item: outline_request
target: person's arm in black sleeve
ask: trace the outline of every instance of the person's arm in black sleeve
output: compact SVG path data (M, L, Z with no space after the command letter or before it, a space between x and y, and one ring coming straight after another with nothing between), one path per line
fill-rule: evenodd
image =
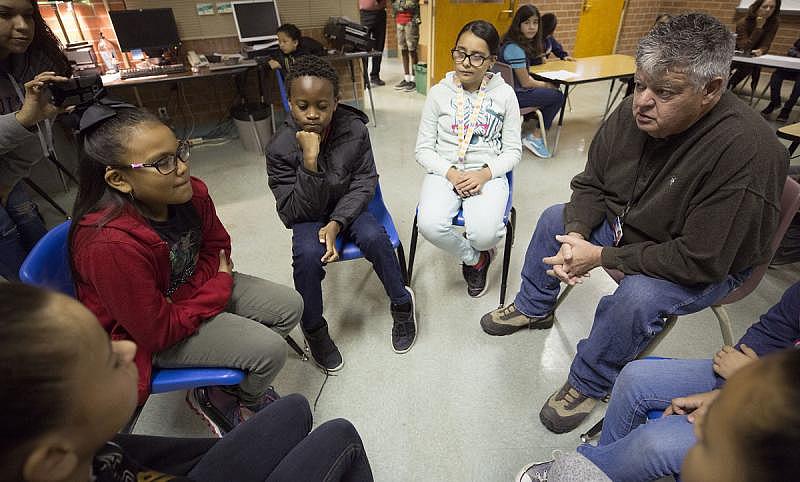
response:
M329 189L323 172L317 172L307 169L302 160L302 154L296 153L296 141L290 138L290 133L279 133L279 138L268 147L267 154L267 168L269 185L275 197L278 214L283 223L290 228L297 222L303 222L321 220L325 218L329 195ZM290 143L294 144L289 148L285 147Z
M368 132L366 126L362 126L362 135L358 150L358 160L354 165L353 176L347 193L343 196L339 200L330 216L330 220L337 221L341 226L342 231L350 225L354 219L364 211L374 195L378 181L378 177Z
M750 326L737 345L744 344L751 348L761 357L773 352L793 346L800 337L800 283L796 283L786 290L780 301L775 305L754 324Z
M609 140L611 126L618 116L616 111L609 120L603 124L591 143L587 161L584 171L574 177L571 182L572 194L570 202L565 205L564 215L565 229L566 233L574 232L582 235L585 240L589 238L594 227L605 221L607 208L602 187L603 180L602 173L610 155Z

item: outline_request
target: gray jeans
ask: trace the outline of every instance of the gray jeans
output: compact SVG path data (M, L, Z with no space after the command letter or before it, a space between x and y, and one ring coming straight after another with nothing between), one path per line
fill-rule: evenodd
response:
M169 348L155 354L153 364L159 368L222 367L241 369L246 372L246 377L234 391L242 404L252 404L259 400L284 365L287 357L287 345L284 339L300 320L303 310L302 298L294 289L256 277L233 272L234 283L231 298L225 311L204 322L196 333Z

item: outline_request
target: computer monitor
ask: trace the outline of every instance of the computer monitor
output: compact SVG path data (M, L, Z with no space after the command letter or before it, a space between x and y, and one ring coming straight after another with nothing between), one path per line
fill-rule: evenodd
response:
M120 48L124 53L133 50L144 50L150 57L160 57L163 51L180 43L175 17L171 8L159 8L155 9L121 10L112 10L108 12L115 31Z
M268 0L258 0L260 1L242 2L232 2L233 14L239 38L241 42L253 42L277 40L277 30L280 25L280 20L277 5L274 1Z

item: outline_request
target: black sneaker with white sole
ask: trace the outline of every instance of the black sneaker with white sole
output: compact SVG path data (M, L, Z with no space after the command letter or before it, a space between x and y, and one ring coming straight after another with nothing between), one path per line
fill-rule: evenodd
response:
M489 251L482 251L480 256L484 261L482 268L477 268L462 263L462 273L467 285L467 291L469 295L474 298L480 297L484 295L488 288L487 277L488 271L493 255L493 250Z
M407 82L405 87L402 90L406 92L412 92L416 90L416 84L414 81L410 81L408 82Z
M391 304L390 309L393 320L392 337L392 345L395 352L400 354L408 352L415 342L417 335L417 322L415 312L415 300L413 291L409 287L405 287L411 297L410 301L401 305Z
M408 85L408 81L406 81L405 79L403 80L394 86L394 89L399 90L403 90Z
M326 324L312 332L304 332L304 334L311 356L315 363L328 372L334 372L340 370L343 366L343 358L338 348L330 337L328 331L328 326Z

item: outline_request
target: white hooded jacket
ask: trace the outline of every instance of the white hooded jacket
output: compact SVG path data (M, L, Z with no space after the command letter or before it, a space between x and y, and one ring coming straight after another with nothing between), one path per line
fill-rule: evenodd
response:
M513 88L504 82L500 74L491 77L472 138L466 154L464 170L480 169L485 165L489 165L493 178L502 177L519 163L521 156L521 120L517 98ZM446 176L447 171L453 166L457 166L458 132L456 117L457 88L454 79L455 72L449 72L443 80L429 90L420 123L415 152L417 161L430 173ZM465 92L464 123L468 120L479 91Z

